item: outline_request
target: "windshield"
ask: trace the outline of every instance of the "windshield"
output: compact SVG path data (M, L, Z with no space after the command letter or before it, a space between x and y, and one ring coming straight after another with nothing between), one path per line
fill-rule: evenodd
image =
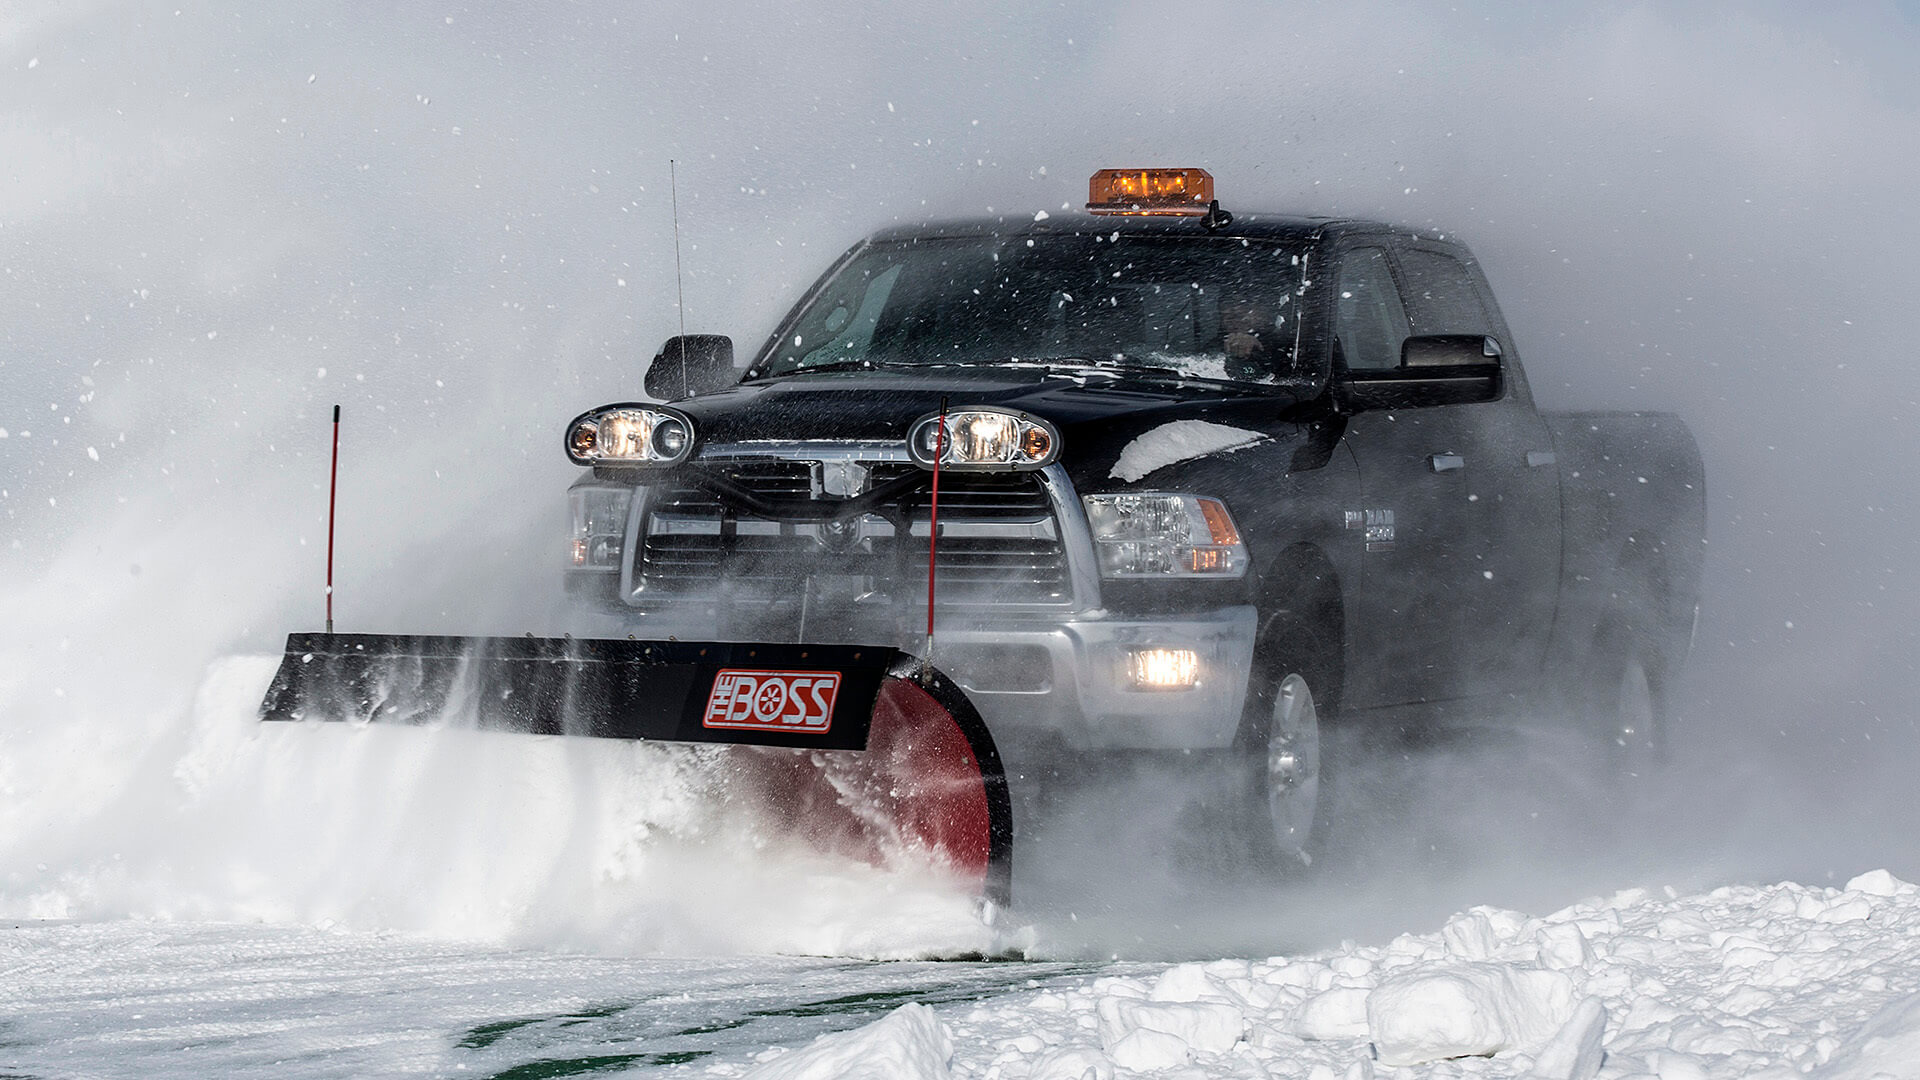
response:
M761 378L823 368L1032 363L1119 368L1205 379L1273 383L1305 377L1295 366L1301 269L1300 248L1230 237L1123 236L1113 234L911 240L873 245L846 262L793 319L751 374Z

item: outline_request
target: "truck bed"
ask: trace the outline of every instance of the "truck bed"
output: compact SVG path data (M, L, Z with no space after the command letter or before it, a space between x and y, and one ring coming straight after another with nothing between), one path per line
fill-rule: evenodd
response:
M1650 635L1670 665L1678 666L1690 647L1705 551L1705 487L1703 462L1686 424L1671 413L1609 412L1543 413L1553 441L1561 485L1563 537L1561 600L1549 652L1549 664L1577 663L1610 619L1625 619L1635 632Z

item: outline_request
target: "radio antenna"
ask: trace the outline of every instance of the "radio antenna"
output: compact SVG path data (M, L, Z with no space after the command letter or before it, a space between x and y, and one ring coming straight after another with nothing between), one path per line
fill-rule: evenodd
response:
M334 585L333 580L334 545L341 406L335 403L332 412L332 450L330 472L327 534L325 609L325 626L327 635L334 632L333 606Z
M679 318L680 338L678 343L680 356L680 370L682 377L682 397L689 396L685 335L686 331L683 278L681 266L680 241L677 210L677 166L674 160L670 158L670 193L675 257L677 304Z

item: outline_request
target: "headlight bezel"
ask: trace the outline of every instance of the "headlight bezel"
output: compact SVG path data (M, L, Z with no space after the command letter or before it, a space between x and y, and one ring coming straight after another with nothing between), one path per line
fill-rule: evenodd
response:
M1188 492L1128 491L1085 494L1082 500L1101 578L1114 581L1173 580L1198 581L1227 581L1244 579L1251 563L1245 540L1224 498Z
M576 416L563 431L563 447L571 463L584 466L627 468L661 468L679 465L691 457L698 441L692 418L682 411L657 404L624 402L601 406ZM635 453L609 454L606 449L610 432L634 445Z
M1057 428L1047 420L1019 410L989 405L969 405L925 414L908 426L906 444L910 458L922 469L933 470L935 448L930 438L944 418L946 426L945 452L939 464L940 471L997 472L1025 472L1043 469L1057 461L1061 451L1061 439ZM955 434L959 424L973 425L992 421L1007 424L1011 429L1008 452L998 458L962 459L958 456L968 441L964 434ZM973 444L993 437L992 433L982 432L974 437ZM1036 439L1039 443L1039 453L1033 453Z

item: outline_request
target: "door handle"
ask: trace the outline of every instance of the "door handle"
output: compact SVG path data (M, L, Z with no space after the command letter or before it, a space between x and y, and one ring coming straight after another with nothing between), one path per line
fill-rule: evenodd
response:
M1436 473L1441 473L1463 469L1466 463L1461 455L1450 453L1431 454L1429 459L1432 470Z
M1553 451L1529 451L1526 456L1527 464L1531 467L1542 467L1556 464L1557 458Z

